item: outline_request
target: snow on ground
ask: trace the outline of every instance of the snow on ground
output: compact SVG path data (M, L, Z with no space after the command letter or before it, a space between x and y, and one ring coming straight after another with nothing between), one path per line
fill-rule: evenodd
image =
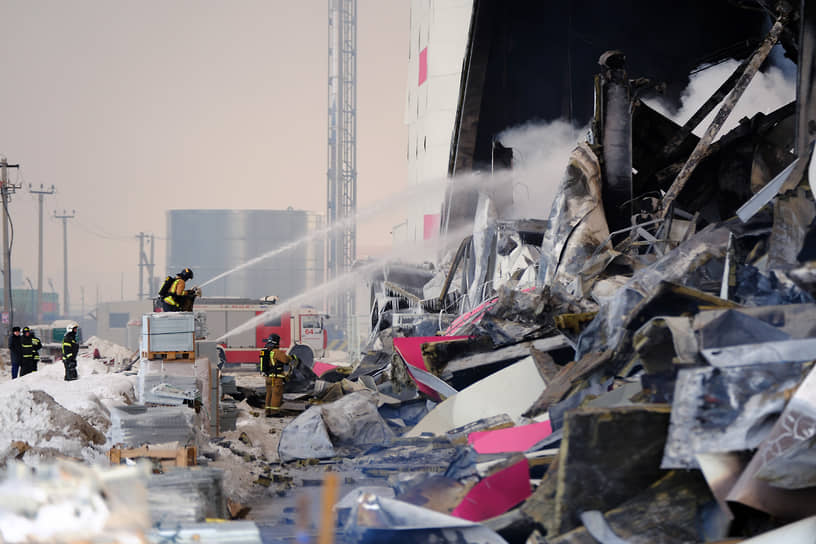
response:
M126 361L125 348L97 340L92 345L100 350L101 359L93 360L93 348L80 350L78 358L78 380L64 382L64 367L61 362L39 364L38 371L12 380L9 364L0 369L0 462L10 457L20 456L27 464L36 464L60 455L81 459L94 464L104 461L106 450L105 437L110 425L109 406L132 403L135 399L134 387L135 376L112 372L113 365L118 359ZM20 448L11 445L18 441L26 444L22 449L31 448L21 454Z
M245 504L252 504L260 494L265 493L266 489L252 483L269 468L267 464L278 461L277 446L283 429L294 417L265 418L262 410L251 407L245 400L237 404L239 412L236 422L236 430L222 432L221 436L224 440L210 446L217 454L217 458L209 463L209 466L223 469L225 473L223 482L225 495L238 502ZM242 442L242 434L249 443Z
M126 367L134 354L124 347L93 337L80 350L78 358L78 380L65 382L62 362L40 363L38 371L14 380L10 377L10 365L0 366L0 465L16 457L31 467L43 465L62 455L94 465L106 465L109 447L110 406L135 403L136 372L126 374L115 370ZM223 483L225 495L235 501L250 505L269 490L253 483L268 470L269 463L278 461L277 447L281 432L292 417L272 418L263 417L263 411L249 406L245 400L238 404L239 413L235 431L223 432L220 441L203 446L211 453L209 465L225 471ZM264 378L255 373L238 377L239 384L248 387L263 387ZM8 351L0 349L0 359L8 361ZM100 359L92 358L95 349L99 350Z
M94 336L82 345L87 345L89 354L93 354L94 350L98 349L102 358L108 360L108 366L112 366L116 371L129 363L136 353L128 348Z

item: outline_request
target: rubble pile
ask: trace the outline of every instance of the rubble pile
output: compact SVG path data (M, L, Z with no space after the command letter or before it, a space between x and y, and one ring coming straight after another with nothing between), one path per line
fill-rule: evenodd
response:
M578 143L566 161L563 178L546 218L511 218L506 193L487 182L468 197L472 209L446 202L444 227L469 223L474 229L431 265L388 264L372 281L371 331L366 349L352 369L314 360L305 353L286 389L281 419L260 417L264 387L228 377L213 381L213 367L171 375L142 361L135 391L142 405L113 408L104 438L93 426L71 425L94 444L112 440L146 453L146 444L176 440L170 460L178 466L148 480L138 512L154 524L152 538L162 538L177 523L172 537L231 541L303 538L327 530L343 541L492 543L813 542L816 526L816 227L812 56L816 25L803 25L798 12L783 2L764 41L689 122L680 126L641 100L641 91L658 85L628 76L623 52L604 52L596 82L596 111L587 140ZM725 120L777 41L801 53L797 101L744 120L717 139ZM53 418L68 419L41 390L9 397L23 408L46 406ZM329 505L316 523L308 503L328 472L340 478L325 478ZM7 510L28 532L37 506L27 512ZM720 101L720 110L700 137L692 131ZM206 518L253 520L213 528ZM54 434L45 429L41 438L46 448ZM22 477L11 464L8 478ZM211 415L224 419L220 430ZM512 168L500 177L512 181Z
M365 475L365 486L341 501L346 534L367 541L536 542L540 543L762 541L811 542L816 510L816 460L812 447L816 429L816 300L816 210L812 136L793 129L805 106L792 104L745 120L715 141L714 136L790 19L784 8L766 39L733 77L719 114L700 138L635 98L630 101L631 125L602 113L618 105L605 91L627 83L623 53L612 51L601 56L600 108L587 141L579 143L569 158L562 183L547 219L514 220L503 217L503 204L487 191L478 192L472 218L474 232L452 248L429 278L428 267L384 271L374 282L373 328L367 353L347 381L367 387L366 402L352 414L343 406L359 393L350 384L339 387L343 399L308 410L283 431L281 461L317 459L341 473ZM349 421L377 429L375 445L367 431L348 432ZM631 149L620 151L614 131L626 130ZM334 428L332 414L347 424Z

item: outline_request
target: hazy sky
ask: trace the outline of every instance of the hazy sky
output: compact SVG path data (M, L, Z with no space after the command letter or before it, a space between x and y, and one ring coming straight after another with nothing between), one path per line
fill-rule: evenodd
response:
M11 264L37 285L37 199L28 192L28 185L55 185L58 193L45 199L44 288L51 278L62 298L63 271L62 222L51 217L56 212L76 210L76 218L68 221L69 287L72 306L79 307L84 286L86 312L98 300L119 300L123 285L125 299L136 298L138 275L138 232L166 236L166 209L280 209L291 207L326 213L327 0L139 0L0 0L2 85L0 91L0 153L22 169L10 172L11 181L24 182L24 189L13 196L10 207L15 233ZM358 210L406 187L404 108L409 25L409 2L402 0L358 0ZM358 227L358 253L364 254L390 242L389 230L380 223ZM165 243L156 241L157 274L164 274Z

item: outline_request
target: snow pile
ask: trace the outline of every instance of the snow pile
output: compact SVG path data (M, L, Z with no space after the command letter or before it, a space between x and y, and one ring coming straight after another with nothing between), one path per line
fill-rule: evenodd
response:
M137 353L124 346L119 345L95 336L93 336L82 345L87 347L87 351L91 358L95 350L98 350L100 355L102 364L108 367L112 367L117 370L128 366Z
M147 508L147 492L143 483L150 474L147 464L131 467L97 468L84 466L62 460L34 470L15 462L10 463L0 475L0 542L62 542L97 541L94 536L105 536L105 542L144 542L143 533L151 526Z
M90 450L94 445L100 446L105 443L105 435L77 414L66 409L57 403L52 396L40 390L27 390L22 388L0 397L0 443L7 445L2 453L3 458L18 457L38 463L61 455L79 459L96 456Z
M95 360L83 349L78 358L79 380L64 382L64 366L60 363L40 364L38 371L14 380L6 373L0 374L0 463L10 458L19 457L27 464L34 465L60 455L95 463L104 461L107 449L105 437L111 425L109 406L134 403L134 377L119 373L112 373L102 360Z

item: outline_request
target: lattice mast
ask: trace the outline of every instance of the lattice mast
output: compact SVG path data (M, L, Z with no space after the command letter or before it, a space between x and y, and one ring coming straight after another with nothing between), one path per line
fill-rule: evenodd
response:
M357 35L356 0L328 0L329 15L328 36L329 57L328 70L328 123L327 220L328 226L339 226L331 230L327 242L327 279L331 280L349 272L356 258L356 47ZM350 350L355 351L356 330L354 326L354 292L351 286L329 300L329 312L338 322L343 323Z

